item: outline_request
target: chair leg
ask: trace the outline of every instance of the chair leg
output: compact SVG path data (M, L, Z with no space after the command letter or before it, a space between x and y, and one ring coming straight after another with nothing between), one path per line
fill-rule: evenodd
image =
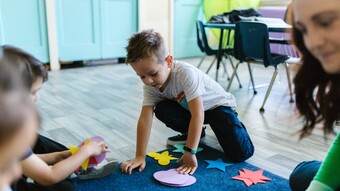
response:
M229 82L230 78L228 72L227 73L226 63L222 61L222 65L224 70L224 72L227 76L227 79ZM217 70L216 72L218 72Z
M261 114L262 113L266 110L264 110L264 106L271 91L272 87L274 83L279 70L278 69L277 67L276 67L274 72L270 83L265 96L263 103L260 109Z
M289 67L288 63L284 63L285 65L287 77L289 90L290 96L290 101L288 102L292 103L294 102L292 90L291 80L290 76Z
M203 61L207 55L204 55L201 59L197 67L197 68L201 68L200 67L203 62Z
M232 60L230 55L226 53L224 55L228 58L231 65L234 70L235 67ZM236 77L238 81L239 84L239 88L242 88L242 85L239 78L237 73L236 72Z
M230 88L233 80L236 74L238 67L240 63L241 62L237 63L236 67L235 67L229 82L227 87L226 91L229 91Z
M238 81L239 85L239 88L242 88L242 85L239 78L237 73L236 72L236 77ZM235 67L230 57L229 58L230 62L233 69L235 69Z
M206 70L206 74L208 74L216 59L217 58L214 58L209 67L207 71Z
M218 82L218 69L216 69L215 77L215 81Z
M249 72L252 84L254 92L254 95L258 93L257 92L255 88L254 81L251 68L250 65L250 64L251 63L247 62Z

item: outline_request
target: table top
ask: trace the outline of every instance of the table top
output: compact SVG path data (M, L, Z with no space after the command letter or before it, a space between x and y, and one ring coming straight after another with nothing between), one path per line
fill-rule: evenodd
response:
M266 19L259 21L250 21L253 22L257 22L266 24L268 26L268 30L271 32L283 32L287 31L287 30L292 28L292 26L284 22L285 21L279 22L273 22L269 20L264 20ZM203 25L206 27L211 28L226 29L231 30L235 28L236 24L234 23L210 23L208 22Z

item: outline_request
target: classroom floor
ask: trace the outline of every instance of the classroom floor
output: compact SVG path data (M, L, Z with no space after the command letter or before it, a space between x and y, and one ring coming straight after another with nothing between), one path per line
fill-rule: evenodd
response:
M75 146L85 139L97 135L102 136L106 141L111 151L108 155L122 161L133 158L135 154L136 127L142 100L142 83L130 66L122 64L85 67L49 72L49 79L44 85L40 93L41 100L37 103L42 116L42 124L41 133L67 146ZM238 103L237 111L240 119L246 126L255 146L255 154L247 162L281 176L288 178L290 173L298 163L304 160L322 160L335 136L330 136L325 141L321 129L316 129L311 136L300 141L297 133L303 124L296 110L294 103L289 103L289 97L286 74L284 67L280 67L280 72L265 106L266 112L262 114L258 112L268 86L257 88L258 93L254 96L250 83L248 69L245 63L239 66L238 72L243 88L239 89L237 80L235 79L230 91L236 98ZM155 118L149 144L148 151L157 151L166 149L166 138L177 134ZM260 65L254 65L253 72L256 85L269 83L273 71L273 67L265 68ZM219 149L214 133L208 126L206 144ZM219 83L225 88L228 82L221 68L219 74ZM201 69L205 72L213 58L207 58L202 65ZM198 64L200 58L182 59L194 65ZM209 73L210 76L215 77L215 65ZM227 69L230 76L233 71L228 63Z

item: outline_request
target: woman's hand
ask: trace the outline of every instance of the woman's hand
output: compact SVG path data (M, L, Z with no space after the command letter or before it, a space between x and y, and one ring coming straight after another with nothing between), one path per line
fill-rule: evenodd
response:
M179 162L183 162L183 165L177 168L177 171L181 174L189 174L193 175L196 170L198 166L196 155L188 152L184 152L183 156L177 161Z
M143 156L139 156L139 157L137 156L134 160L128 161L122 163L121 168L122 172L126 173L127 174L131 174L132 170L138 167L139 167L138 170L140 171L144 170L144 169L146 165L145 157Z

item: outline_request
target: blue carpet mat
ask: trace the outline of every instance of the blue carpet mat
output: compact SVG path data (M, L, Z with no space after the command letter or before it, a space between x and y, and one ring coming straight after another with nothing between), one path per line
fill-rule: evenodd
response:
M146 157L147 167L141 172L134 171L131 175L124 174L117 168L112 175L100 179L83 181L75 179L76 182L80 191L107 191L120 190L118 191L145 190L153 191L162 190L181 190L185 191L200 190L207 190L211 191L216 190L241 191L241 190L254 191L264 191L268 190L279 191L285 191L290 190L288 180L267 171L263 171L263 175L272 179L264 184L259 183L248 187L241 181L231 179L231 177L238 176L240 170L244 168L255 171L260 169L259 168L245 162L226 167L226 172L223 172L217 169L205 169L209 165L203 160L215 160L219 158L225 159L223 153L210 147L204 145L200 145L204 150L198 153L197 154L198 164L199 166L193 176L197 179L196 183L188 187L176 188L166 186L159 183L152 177L154 173L161 170L166 170L180 166L176 161L172 161L168 166L160 166L154 158ZM178 158L181 156L181 153L172 153L173 149L169 149L171 155Z

